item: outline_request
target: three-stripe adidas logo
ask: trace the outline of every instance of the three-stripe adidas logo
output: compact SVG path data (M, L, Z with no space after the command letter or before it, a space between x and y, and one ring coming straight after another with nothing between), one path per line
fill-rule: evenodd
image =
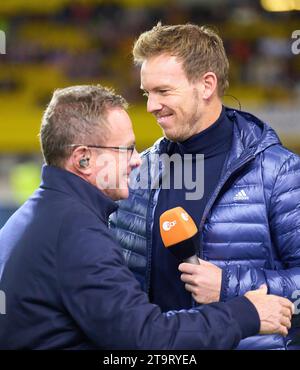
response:
M233 200L236 201L245 200L249 200L249 198L244 190L240 190L234 197Z

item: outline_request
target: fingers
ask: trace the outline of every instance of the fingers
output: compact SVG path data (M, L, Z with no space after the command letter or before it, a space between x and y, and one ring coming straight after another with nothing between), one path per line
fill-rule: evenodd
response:
M259 288L258 291L259 293L266 294L268 293L268 288L266 284L262 284Z
M281 305L286 308L290 310L291 315L295 314L294 313L295 308L293 303L289 300L285 298L281 297L279 299Z
M185 289L189 292L193 294L197 293L196 292L196 287L193 285L189 284L185 284Z
M181 263L178 267L179 271L188 274L195 274L200 267L200 265L190 264L192 263Z
M278 331L279 334L285 337L288 335L288 331L287 327L283 326L280 326L279 330Z
M280 321L281 325L287 327L285 328L290 329L291 327L291 322L289 318L285 316L282 316Z
M192 284L196 285L195 280L195 276L190 274L183 273L180 277L181 281L183 281L185 283Z
M273 297L275 297L277 298L279 302L282 307L282 309L288 310L289 312L289 316L291 316L293 315L295 311L295 307L293 303L289 300L287 298L279 297L273 295Z
M285 308L287 307L282 307L281 313L290 320L291 320L292 316L292 314L290 310L291 309Z

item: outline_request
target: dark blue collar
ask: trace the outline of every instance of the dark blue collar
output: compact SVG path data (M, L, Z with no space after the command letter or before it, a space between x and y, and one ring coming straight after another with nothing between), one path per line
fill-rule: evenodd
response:
M218 119L210 126L204 130L199 133L192 136L186 140L182 142L177 143L179 151L183 154L186 153L199 153L204 154L205 158L217 155L218 153L222 153L228 151L231 145L232 134L233 130L233 124L227 117L223 106L221 113Z
M109 215L115 211L119 206L111 199L94 186L78 176L66 170L52 166L44 165L42 169L42 181L40 187L46 189L50 189L65 193L83 203L99 216L105 222L107 222Z

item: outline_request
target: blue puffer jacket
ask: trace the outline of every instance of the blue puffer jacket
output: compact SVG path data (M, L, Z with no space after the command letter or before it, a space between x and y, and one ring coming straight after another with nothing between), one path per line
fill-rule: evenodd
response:
M206 206L199 228L201 237L198 254L201 258L210 261L223 269L221 300L226 300L257 288L263 283L267 284L269 293L286 297L294 301L299 296L300 284L300 158L282 146L275 132L269 127L251 114L226 108L226 113L234 125L231 151L226 161L221 178L211 198ZM139 189L131 190L129 198L121 202L118 211L112 216L110 224L123 248L124 256L129 267L135 274L145 291L149 292L151 265L151 240L154 213L159 191L152 186L152 190ZM239 349L300 349L300 324L295 320L287 338L278 335L258 336L248 338L240 342ZM171 142L162 138L141 156L150 165L152 154L166 152ZM136 169L131 179L131 187L136 188L136 184L140 179L140 172Z

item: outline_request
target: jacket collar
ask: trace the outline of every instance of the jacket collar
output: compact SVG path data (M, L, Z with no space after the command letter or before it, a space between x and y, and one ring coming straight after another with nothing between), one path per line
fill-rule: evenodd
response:
M109 215L119 207L114 201L109 198L97 188L78 176L66 170L53 166L44 165L42 169L42 181L40 186L41 188L55 190L67 194L80 202L84 204L100 217L103 221L107 222Z
M231 109L226 107L226 113L228 117L233 123L233 134L231 150L227 162L226 168L240 164L244 162L246 158L253 156L254 157L269 147L276 144L281 144L280 140L274 130L270 126L263 122L253 115L249 113Z

